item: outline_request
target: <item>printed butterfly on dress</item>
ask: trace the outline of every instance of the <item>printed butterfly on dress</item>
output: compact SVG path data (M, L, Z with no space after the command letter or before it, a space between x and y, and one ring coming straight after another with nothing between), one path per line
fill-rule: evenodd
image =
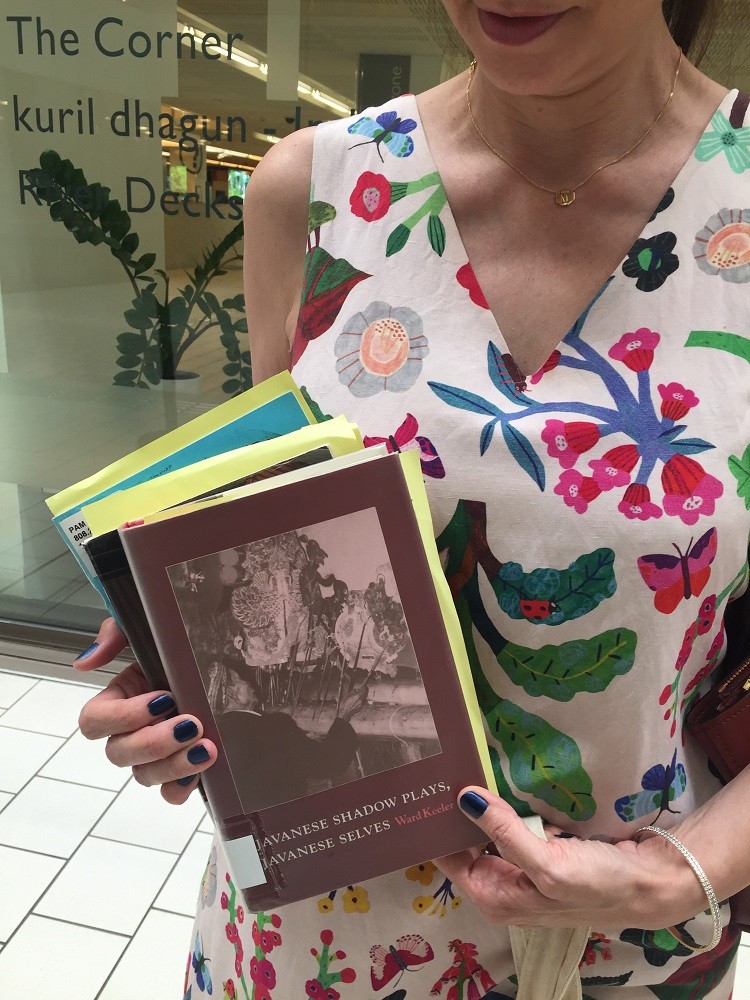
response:
M659 764L646 771L641 782L643 790L617 799L614 806L619 817L626 823L647 815L658 808L658 815L651 823L656 823L663 812L678 813L680 811L670 808L670 804L685 792L687 782L684 766L676 763L677 752L675 748L671 763L666 766Z
M409 450L420 450L420 460L423 474L438 479L445 478L445 469L435 447L427 437L417 434L418 429L418 422L412 414L407 414L405 419L393 435L386 437L375 437L365 436L363 442L366 447L385 444L389 453L401 452Z
M350 149L369 144L374 143L380 159L384 163L384 158L381 151L381 146L385 146L391 154L399 158L409 157L414 152L414 143L408 133L417 128L417 122L411 119L400 119L395 111L388 111L378 116L376 120L366 116L360 118L349 126L347 131L351 134L364 135L370 137L364 142L355 144Z
M203 953L203 947L200 932L196 932L196 937L194 950L191 961L193 970L195 974L196 983L201 992L207 992L210 996L213 992L213 985L209 969L207 964L208 960Z
M701 593L709 579L711 572L711 564L714 560L717 550L717 533L715 528L711 528L693 544L692 538L685 553L681 552L677 545L672 543L678 555L662 554L652 554L639 557L637 561L639 570L644 581L651 590L655 592L654 605L657 610L665 614L671 614L682 600Z
M420 934L410 934L400 937L395 944L386 948L380 944L370 948L371 968L371 982L374 990L380 990L397 977L397 983L405 971L412 971L435 958L432 948Z

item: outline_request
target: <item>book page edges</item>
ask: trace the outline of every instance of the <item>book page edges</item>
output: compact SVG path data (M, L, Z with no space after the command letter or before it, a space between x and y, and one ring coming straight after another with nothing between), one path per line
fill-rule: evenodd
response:
M361 436L358 428L342 416L332 420L302 428L281 437L247 446L209 458L156 479L114 493L81 509L93 536L99 536L134 518L147 516L185 502L237 480L257 473L321 447L328 447L335 458L361 449Z
M344 455L321 462L307 468L281 474L265 480L220 493L213 497L187 504L165 511L159 511L143 517L143 524L148 525L167 519L185 515L217 505L228 503L252 495L256 495L302 481L307 480L358 464L384 457L389 454L384 444L363 449L358 449Z
M415 450L399 453L400 460L415 513L425 552L443 617L460 684L477 750L485 777L485 785L488 790L498 793L482 719L482 715L476 694L460 623L435 543L434 529L423 478L419 454Z
M125 480L140 471L218 430L249 412L289 393L293 395L311 425L317 422L302 394L289 372L285 371L268 379L244 393L225 402L106 467L94 475L77 483L47 499L46 503L54 518L78 508L91 498Z

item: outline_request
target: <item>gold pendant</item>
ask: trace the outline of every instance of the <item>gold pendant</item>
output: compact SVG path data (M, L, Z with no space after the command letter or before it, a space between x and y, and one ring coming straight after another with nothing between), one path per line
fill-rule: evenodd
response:
M555 197L556 204L561 207L568 207L574 203L576 196L575 191L568 189L562 189L556 192Z

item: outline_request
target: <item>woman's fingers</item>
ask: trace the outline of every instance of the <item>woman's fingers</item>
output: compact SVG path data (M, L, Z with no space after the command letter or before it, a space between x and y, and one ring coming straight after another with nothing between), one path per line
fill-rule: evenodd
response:
M82 671L93 670L110 662L128 646L128 640L111 617L104 621L94 642L75 659L74 664L75 668Z
M217 749L211 740L201 739L189 745L187 749L174 752L169 756L149 763L137 764L132 769L136 781L145 786L164 785L198 775L210 767L217 758Z
M84 737L94 740L122 733L130 733L152 724L175 709L175 703L168 691L149 691L148 685L138 665L134 663L128 666L109 682L106 688L99 692L84 705L79 717L79 726Z

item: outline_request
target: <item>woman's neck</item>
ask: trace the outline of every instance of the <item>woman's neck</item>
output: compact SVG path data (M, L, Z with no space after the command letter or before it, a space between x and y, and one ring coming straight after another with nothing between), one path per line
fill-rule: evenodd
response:
M559 95L518 95L498 90L478 66L471 87L472 106L477 123L489 142L520 169L533 171L536 180L553 184L576 181L581 171L593 170L603 162L623 152L643 135L663 109L672 88L680 53L665 26L646 46L623 56L619 62L573 85L566 93ZM675 101L681 88L694 70L683 60Z

